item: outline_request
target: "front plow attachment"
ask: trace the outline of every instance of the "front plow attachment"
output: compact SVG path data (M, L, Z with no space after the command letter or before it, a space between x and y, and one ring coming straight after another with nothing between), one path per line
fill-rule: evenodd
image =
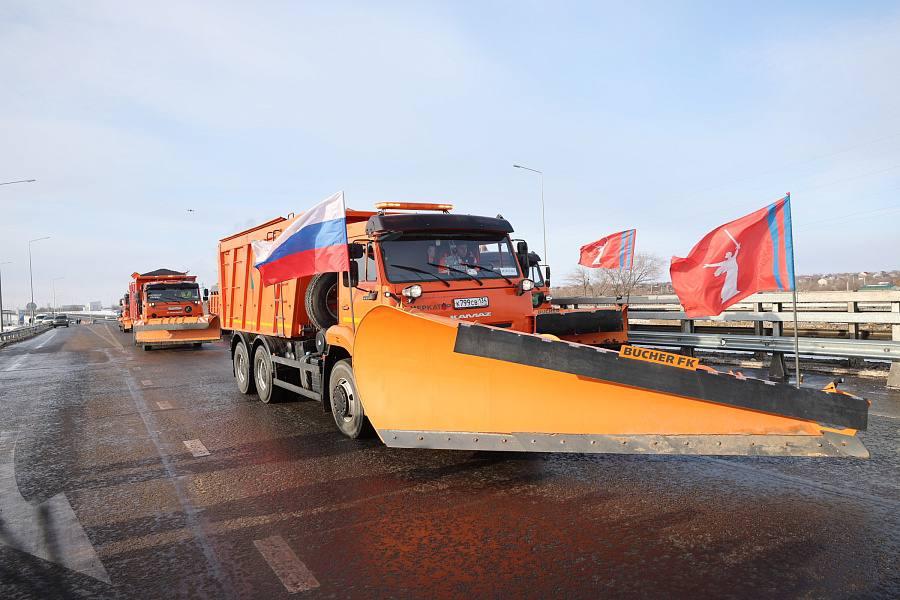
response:
M152 318L145 321L136 321L133 326L135 344L147 347L171 347L219 341L221 334L221 330L218 315L204 315L195 317L172 317Z
M525 451L732 455L837 456L868 457L868 452L854 434L866 426L868 402L844 393L820 391L699 370L693 370L623 358L616 352L427 315L413 314L388 307L378 307L366 314L357 328L353 366L364 410L386 446Z

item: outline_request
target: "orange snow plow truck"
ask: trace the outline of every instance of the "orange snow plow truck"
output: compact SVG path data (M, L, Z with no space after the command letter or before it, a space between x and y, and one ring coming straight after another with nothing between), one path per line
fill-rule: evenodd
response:
M130 320L134 343L146 350L189 345L200 347L203 343L218 341L221 336L218 316L204 312L196 276L167 269L160 269L146 273L133 273L125 305L130 311Z
M559 340L560 336L535 333L534 282L529 277L529 255L526 243L510 241L511 225L504 218L453 214L450 205L387 202L376 204L375 211L346 210L350 263L346 272L317 274L264 287L254 263L251 241L275 239L294 219L281 217L220 240L218 257L221 327L231 331L232 370L239 390L269 403L293 394L320 402L342 433L352 439L371 429L390 447L588 453L832 456L868 457L867 451L855 434L867 425L868 401L830 388L821 391L715 372L692 358L625 345L619 351Z

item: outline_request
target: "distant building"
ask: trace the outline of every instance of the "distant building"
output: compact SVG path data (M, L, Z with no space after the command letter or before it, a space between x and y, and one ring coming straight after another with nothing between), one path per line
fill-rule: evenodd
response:
M87 310L94 311L98 311L102 310L102 302L100 301L91 301L89 304L89 309Z

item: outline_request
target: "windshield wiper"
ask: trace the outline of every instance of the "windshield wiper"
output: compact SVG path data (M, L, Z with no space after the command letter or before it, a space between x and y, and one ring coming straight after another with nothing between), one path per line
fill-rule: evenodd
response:
M509 277L496 270L476 264L464 263L459 263L464 266L482 270L495 274L499 275L503 278L510 284L514 283Z
M450 283L443 278L433 273L414 267L390 263L386 266L390 267L394 267L413 272L431 276L438 280L442 282L445 286L450 287Z
M480 286L484 285L480 278L472 275L466 271L461 269L456 268L448 265L442 265L434 263L429 262L428 265L437 267L460 273L473 280L477 282Z

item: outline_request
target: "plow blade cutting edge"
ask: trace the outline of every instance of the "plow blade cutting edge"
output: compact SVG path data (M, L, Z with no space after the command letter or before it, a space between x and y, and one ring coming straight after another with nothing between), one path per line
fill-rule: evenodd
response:
M856 436L856 431L867 427L868 401L848 394L815 390L699 370L695 371L622 358L616 352L495 328L380 306L367 313L357 327L352 365L366 415L387 446L477 450L728 455L837 456L868 457L868 452Z
M218 341L221 336L221 331L219 319L215 314L193 317L170 317L152 318L145 321L136 321L133 326L135 342L142 345L161 346L174 346Z

